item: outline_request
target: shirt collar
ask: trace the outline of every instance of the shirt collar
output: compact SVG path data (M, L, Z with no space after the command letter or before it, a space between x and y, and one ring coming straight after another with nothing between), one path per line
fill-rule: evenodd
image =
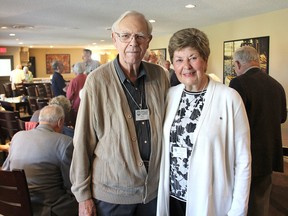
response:
M113 63L116 70L118 76L122 84L123 83L126 81L126 80L130 82L126 77L124 72L123 71L120 66L119 59L119 55L116 55L118 56L114 59ZM146 77L146 72L144 68L143 63L141 62L139 70L139 73L137 79Z

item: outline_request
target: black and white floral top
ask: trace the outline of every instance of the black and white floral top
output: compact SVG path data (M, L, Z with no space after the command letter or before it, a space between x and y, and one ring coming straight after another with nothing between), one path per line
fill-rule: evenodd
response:
M192 142L195 129L205 102L205 97L206 89L200 92L191 92L184 90L182 94L178 110L175 116L174 121L171 128L170 135L170 195L182 201L186 201L188 170L189 162L191 155L193 147L193 143Z

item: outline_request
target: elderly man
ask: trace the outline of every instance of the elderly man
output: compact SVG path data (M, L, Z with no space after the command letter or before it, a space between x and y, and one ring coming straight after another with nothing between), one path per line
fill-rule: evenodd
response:
M286 104L286 98L284 89L279 82L274 79L260 69L259 56L255 48L247 46L243 46L235 51L233 59L235 66L235 71L238 76L230 81L230 86L239 92L245 105L250 125L251 141L252 169L252 176L248 212L248 216L267 216L269 212L269 203L272 184L272 171L283 172L283 157L281 133L281 123L285 122L287 117Z
M64 69L64 67L63 63L59 61L56 61L52 63L52 68L54 71L51 82L52 82L52 89L54 96L57 96L62 95L66 96L66 84L64 79L62 75L61 75Z
M11 142L10 152L2 168L5 170L24 169L26 176L32 204L34 215L40 216L59 215L77 215L78 210L77 206L77 202L70 191L71 185L69 178L69 171L73 149L72 138L62 134L61 133L64 123L64 111L59 105L50 105L43 108L40 112L39 121L41 122L37 128L27 131L21 131L15 134Z
M88 49L83 49L82 60L83 60L83 64L85 68L85 74L87 74L87 75L98 67L100 66L100 62L96 60L93 60L91 56L92 56L92 51Z
M144 215L156 215L157 195L161 152L162 126L164 114L164 102L169 83L164 70L161 66L141 61L152 38L152 27L143 14L133 11L127 11L112 25L112 39L119 53L116 59L98 68L87 77L83 90L75 128L74 145L75 150L73 154L70 175L72 183L72 191L79 203L79 215L107 215L129 215L133 216Z

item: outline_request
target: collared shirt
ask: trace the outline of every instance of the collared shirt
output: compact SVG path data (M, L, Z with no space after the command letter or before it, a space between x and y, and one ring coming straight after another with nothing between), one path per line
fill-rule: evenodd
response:
M142 159L142 160L149 161L151 149L151 140L150 125L149 120L136 121L135 114L136 110L143 109L148 109L146 104L145 95L145 85L146 73L141 63L138 76L134 85L129 79L127 79L123 71L120 66L119 61L119 56L113 61L118 76L120 80L128 102L134 121L137 137L139 149Z

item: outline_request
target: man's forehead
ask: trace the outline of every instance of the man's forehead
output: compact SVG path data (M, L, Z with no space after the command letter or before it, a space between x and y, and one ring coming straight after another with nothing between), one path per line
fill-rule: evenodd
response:
M147 24L145 20L142 16L136 15L129 15L122 19L118 26L118 30L124 32L129 32L133 31L133 33L147 33Z

